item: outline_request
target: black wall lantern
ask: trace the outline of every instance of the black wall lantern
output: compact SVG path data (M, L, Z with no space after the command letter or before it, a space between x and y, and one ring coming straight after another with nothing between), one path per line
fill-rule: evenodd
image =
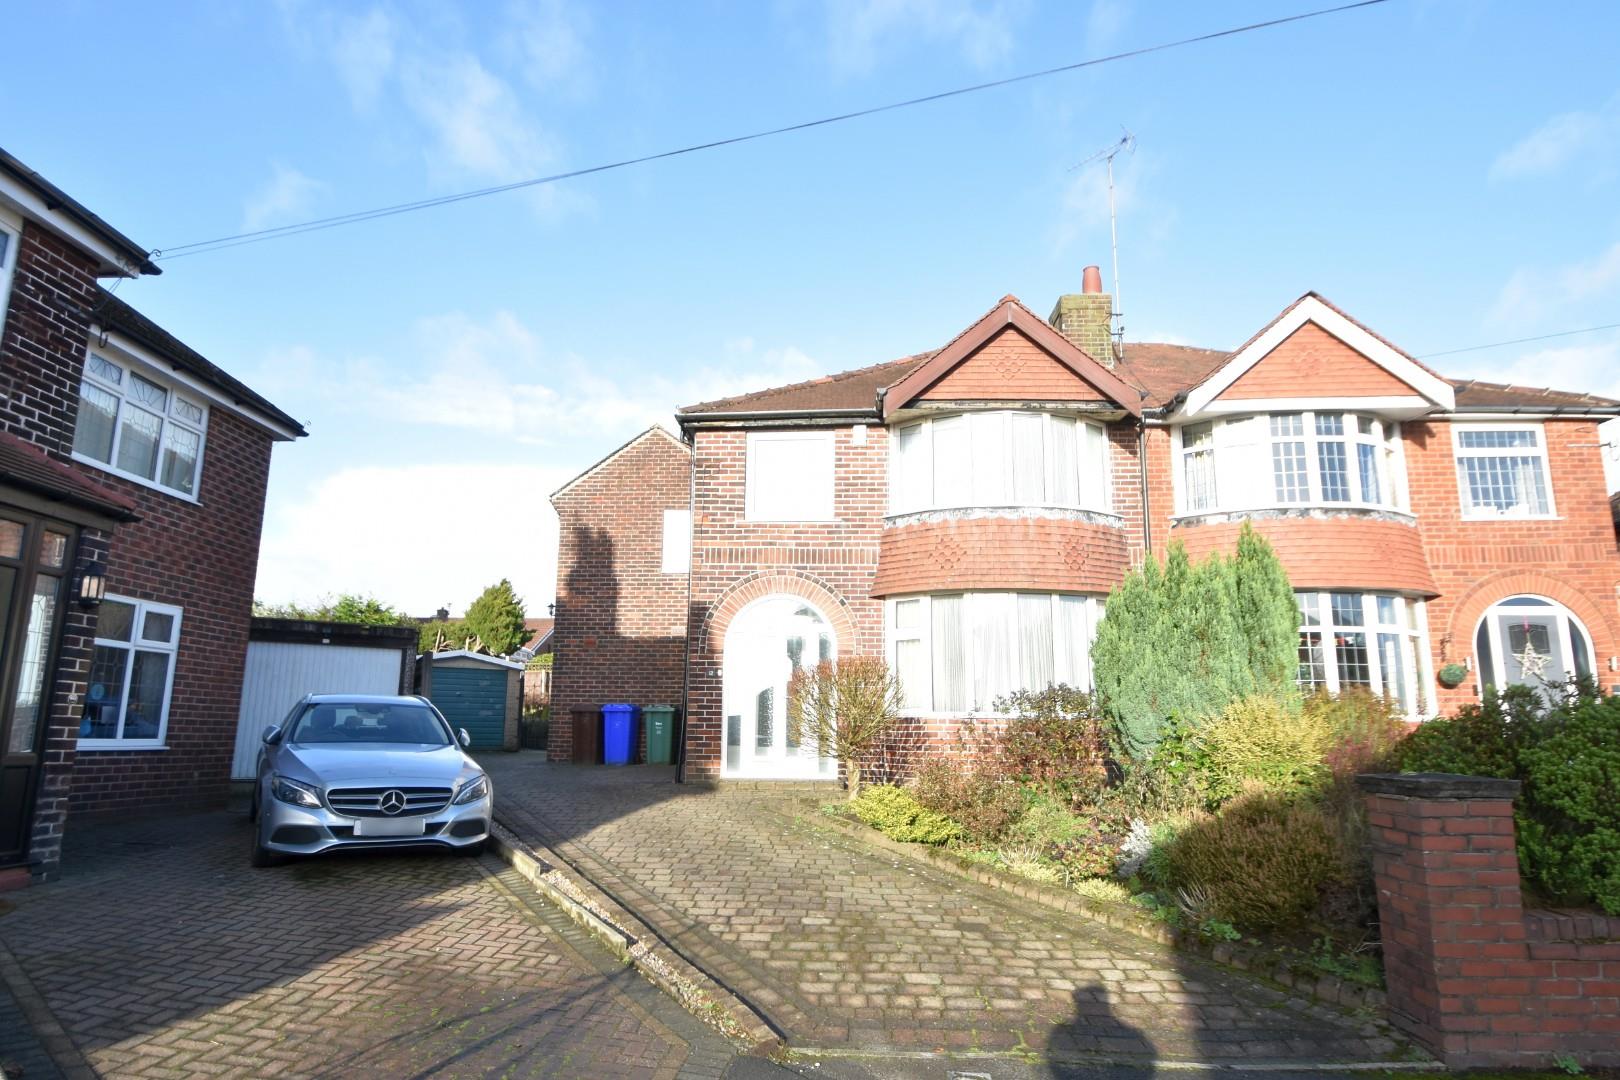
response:
M78 579L77 598L79 605L86 608L96 608L104 599L106 583L105 568L99 561L93 561L85 566Z

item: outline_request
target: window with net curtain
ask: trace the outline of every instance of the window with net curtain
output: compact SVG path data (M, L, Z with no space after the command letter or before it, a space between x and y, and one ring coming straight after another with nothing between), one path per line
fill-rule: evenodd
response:
M1325 689L1334 693L1360 687L1396 701L1405 715L1416 720L1428 714L1431 705L1427 691L1427 648L1422 601L1391 594L1373 594L1354 592L1297 592L1296 597L1301 615L1298 680L1304 689Z
M85 711L80 730L80 747L143 745L160 745L164 738L180 629L181 608L130 598L108 596L99 607Z
M1107 439L1103 425L1071 416L1033 411L985 411L921 420L896 428L891 484L891 513L906 513L937 509L1007 506L1040 506L1110 512L1110 485Z
M73 454L123 475L136 478L187 497L195 496L206 421L205 407L129 365L117 363L97 353L90 353L86 360L73 442Z
M1098 597L1072 594L985 591L894 598L888 602L890 661L899 679L907 709L914 712L957 713L994 711L997 700L1022 688L1037 691L1058 683L1087 689L1091 683L1089 648L1103 607Z
M1477 518L1543 517L1552 513L1544 431L1540 426L1455 425L1455 442L1460 499L1464 516Z
M1304 411L1229 418L1185 425L1179 429L1180 465L1177 496L1180 512L1186 514L1296 505L1345 506L1402 509L1406 506L1398 424L1366 414L1326 411Z

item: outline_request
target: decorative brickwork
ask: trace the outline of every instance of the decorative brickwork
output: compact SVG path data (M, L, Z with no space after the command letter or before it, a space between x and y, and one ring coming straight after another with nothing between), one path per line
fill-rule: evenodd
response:
M1523 911L1512 811L1517 781L1424 774L1363 776L1382 931L1390 1020L1453 1067L1549 1067L1556 1055L1569 1054L1584 1065L1620 1065L1620 928L1618 919Z
M922 514L924 520L885 529L881 539L879 570L870 590L874 596L969 589L1006 589L1106 593L1119 584L1129 563L1126 531L1121 524L1074 517L1009 515L960 517Z
M1106 396L1036 345L1017 329L1009 327L998 334L921 394L919 399L929 401L1002 401L1025 400L1099 402L1108 400Z
M1314 323L1305 323L1236 380L1220 396L1220 400L1309 398L1329 393L1335 397L1411 397L1419 392Z
M662 571L664 511L686 509L690 504L691 467L689 451L663 429L650 429L552 497L560 523L558 594L553 639L554 663L549 752L554 760L569 760L574 749L570 713L575 706L622 702L639 705L682 704L689 574Z

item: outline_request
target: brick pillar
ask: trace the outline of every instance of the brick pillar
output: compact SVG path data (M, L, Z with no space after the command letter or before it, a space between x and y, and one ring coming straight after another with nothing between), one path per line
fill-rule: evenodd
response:
M1390 1020L1452 1067L1550 1064L1559 1041L1542 1034L1530 996L1537 966L1529 961L1514 834L1513 804L1519 781L1438 774L1362 775L1358 780L1366 795L1370 841L1381 923Z

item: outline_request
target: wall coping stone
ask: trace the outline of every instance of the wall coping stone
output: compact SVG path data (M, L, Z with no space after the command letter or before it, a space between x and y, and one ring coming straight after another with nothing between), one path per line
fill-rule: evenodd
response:
M1364 792L1422 799L1451 800L1487 799L1512 800L1517 797L1522 783L1516 780L1442 773L1408 773L1404 774L1361 774L1357 776L1357 784Z

